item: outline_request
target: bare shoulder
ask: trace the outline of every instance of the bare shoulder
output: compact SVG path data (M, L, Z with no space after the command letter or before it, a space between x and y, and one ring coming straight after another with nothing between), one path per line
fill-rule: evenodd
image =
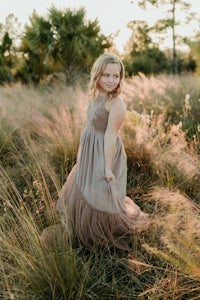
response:
M124 120L126 113L126 106L124 101L121 97L117 97L113 103L110 108L110 112L111 114L115 114L118 118L123 118Z
M117 99L112 99L115 101L112 101L109 111L109 116L108 121L107 132L118 132L125 118L126 114L126 106L122 98L120 97L115 98Z
M118 97L116 98L112 101L111 102L108 107L108 109L110 112L113 111L118 111L118 110L123 113L127 112L126 111L126 105L123 99L124 98Z
M117 107L124 108L126 111L126 105L122 97L117 97L114 103L114 105L119 106Z

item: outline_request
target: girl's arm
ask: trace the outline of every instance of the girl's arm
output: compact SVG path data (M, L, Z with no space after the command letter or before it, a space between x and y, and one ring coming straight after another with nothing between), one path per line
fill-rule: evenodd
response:
M120 128L125 117L126 112L126 108L125 104L121 98L117 98L114 103L111 107L109 113L108 122L104 137L104 151L105 167L104 165L105 171L105 178L108 180L115 180L115 177L112 171L112 164L113 158L115 151L117 135Z

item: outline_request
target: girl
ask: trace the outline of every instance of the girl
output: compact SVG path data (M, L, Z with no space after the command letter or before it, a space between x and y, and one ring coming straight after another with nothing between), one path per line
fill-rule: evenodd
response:
M126 112L126 108L123 99L119 96L122 88L122 82L124 78L124 67L119 57L114 54L107 53L100 56L93 65L91 72L91 77L89 85L89 93L90 101L87 112L87 119L86 124L81 136L76 165L75 165L62 188L57 204L57 209L62 216L62 222L68 221L70 228L78 237L85 246L89 248L94 244L101 245L106 247L115 246L121 249L129 249L129 244L131 236L135 229L145 224L147 217L140 209L130 198L126 197L126 189L127 171L126 156L123 144L119 134Z

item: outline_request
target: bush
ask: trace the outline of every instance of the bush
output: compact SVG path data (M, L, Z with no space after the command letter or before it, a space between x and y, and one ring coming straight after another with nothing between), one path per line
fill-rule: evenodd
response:
M5 82L9 83L13 81L14 79L14 78L9 67L5 66L0 66L0 84L3 84Z
M150 74L158 74L162 72L166 72L169 71L170 65L170 64L167 58L163 52L162 52L157 48L148 48L144 51L142 51L138 53L134 53L133 55L134 56L129 59L125 59L124 62L127 72L129 76L135 75L139 73L142 73L147 75Z

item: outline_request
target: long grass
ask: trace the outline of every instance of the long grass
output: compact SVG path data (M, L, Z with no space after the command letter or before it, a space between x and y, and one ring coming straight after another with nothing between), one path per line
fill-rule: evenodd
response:
M57 227L60 220L54 208L61 187L76 160L80 134L85 120L85 113L87 102L87 96L80 88L70 89L59 83L53 86L48 85L37 88L18 86L0 88L0 201L0 296L4 299L40 299L44 300L81 299L199 299L200 291L200 266L199 262L200 252L200 201L199 186L200 180L198 128L196 126L195 138L189 134L189 129L182 126L181 112L185 110L185 95L190 94L190 114L199 98L198 78L189 75L180 77L161 76L148 78L141 75L126 82L124 97L126 98L128 111L121 133L127 154L128 170L127 192L143 209L151 215L151 226L140 232L134 233L132 251L128 253L112 248L108 250L93 247L89 252L76 238L72 240L67 227L57 229L48 246L41 242L41 232L47 226ZM195 114L193 119L188 115L194 127L199 122Z

